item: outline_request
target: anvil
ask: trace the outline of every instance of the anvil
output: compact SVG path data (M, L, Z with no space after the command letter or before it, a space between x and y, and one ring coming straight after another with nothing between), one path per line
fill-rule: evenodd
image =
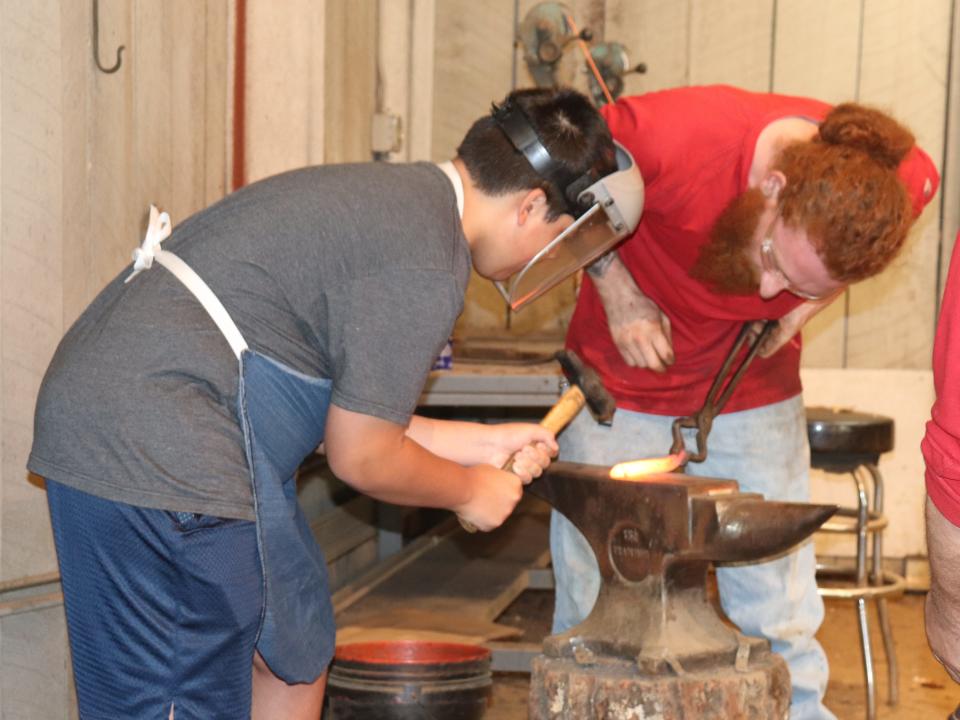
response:
M544 641L545 656L571 659L583 667L603 663L604 659L634 663L639 672L648 676L675 674L721 666L740 666L758 641L750 641L724 622L707 599L706 574L711 563L755 561L782 553L809 536L836 511L836 506L766 501L760 494L740 493L736 481L696 477L675 473L653 474L630 480L610 479L610 467L556 462L528 488L563 514L583 533L595 553L601 576L600 592L591 614L580 625Z

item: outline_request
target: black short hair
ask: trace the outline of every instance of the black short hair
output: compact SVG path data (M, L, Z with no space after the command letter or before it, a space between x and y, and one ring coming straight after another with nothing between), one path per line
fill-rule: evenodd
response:
M615 148L606 123L586 96L570 88L547 89L533 88L512 91L502 104L511 103L521 109L550 155L566 175L576 178L592 170L598 179L616 170ZM563 188L536 172L521 151L516 148L491 114L476 120L457 149L457 155L464 163L475 185L484 193L495 196L518 191L539 188L545 192L548 202L548 219L552 221L569 210Z

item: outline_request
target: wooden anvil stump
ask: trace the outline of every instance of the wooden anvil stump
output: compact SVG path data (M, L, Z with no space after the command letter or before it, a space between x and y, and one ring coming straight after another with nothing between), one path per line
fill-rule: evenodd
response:
M784 661L770 651L767 641L745 636L723 621L706 597L706 576L711 562L755 561L786 551L813 533L837 508L832 506L764 501L761 495L740 493L736 481L665 473L627 480L611 480L608 467L557 462L529 489L549 502L583 532L598 561L602 585L592 612L580 625L546 639L543 654L534 660L529 706L531 719L697 720L722 719L780 720L789 716L790 678Z
M681 718L693 720L786 719L789 714L791 687L786 663L765 646L753 649L747 668L741 671L729 666L671 676L640 675L635 664L622 661L596 666L583 666L571 659L540 656L533 660L528 718L539 720L670 720Z

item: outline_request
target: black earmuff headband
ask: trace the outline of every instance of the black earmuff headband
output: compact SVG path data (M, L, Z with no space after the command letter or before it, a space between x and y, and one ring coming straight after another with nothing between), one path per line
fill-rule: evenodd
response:
M577 200L580 193L599 179L592 169L576 178L552 158L524 111L509 99L502 105L492 104L492 117L516 149L522 153L536 173L560 190L568 213L577 218L589 209L589 204L585 207Z

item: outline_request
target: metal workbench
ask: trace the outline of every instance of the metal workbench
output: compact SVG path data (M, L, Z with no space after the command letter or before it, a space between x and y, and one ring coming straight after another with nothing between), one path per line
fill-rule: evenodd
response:
M420 399L420 406L505 407L548 407L554 404L561 393L562 374L557 363L552 361L528 365L467 362L455 359L452 369L446 370L435 370L431 372Z

